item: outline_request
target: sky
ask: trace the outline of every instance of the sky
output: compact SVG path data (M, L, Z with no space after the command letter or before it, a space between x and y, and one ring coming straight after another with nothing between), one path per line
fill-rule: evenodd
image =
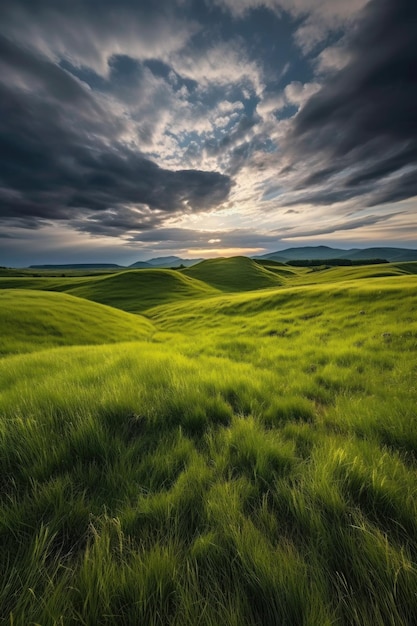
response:
M342 248L378 246L417 247L417 1L409 0L127 0L2 0L0 8L0 265L17 267L43 263L129 263L154 257L174 254L187 258L261 254L290 247L323 244Z

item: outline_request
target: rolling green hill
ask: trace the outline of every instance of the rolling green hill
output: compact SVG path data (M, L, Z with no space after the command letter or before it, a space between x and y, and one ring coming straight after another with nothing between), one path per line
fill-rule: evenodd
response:
M330 267L321 266L312 268L292 267L269 260L252 260L244 257L206 260L192 267L180 271L163 269L141 270L128 270L121 272L85 274L78 272L74 275L55 275L29 276L25 273L21 276L10 275L0 276L0 289L29 289L66 292L81 297L120 308L130 312L142 312L149 308L166 303L215 295L220 291L234 293L275 287L283 287L301 284L330 283L339 281L377 277L385 277L417 273L417 262L409 262L353 267Z
M0 621L11 626L42 625L128 626L132 624L182 626L413 626L417 612L417 510L416 263L326 269L290 268L235 258L204 263L183 271L142 270L87 277L1 278L0 287L0 551L3 575L0 579ZM70 291L78 296L34 289L41 284L44 289ZM144 310L147 319L118 309ZM119 308L97 304L95 298Z
M68 293L84 298L105 304L134 313L142 312L151 307L168 302L185 300L210 296L216 293L215 289L204 283L174 270L165 270L153 269L151 270L132 270L102 277L95 279L91 279L82 286L68 289Z
M20 289L7 290L1 289L0 294L0 355L38 350L57 346L91 344L99 344L142 340L150 337L154 331L152 323L142 317L131 315L114 309L66 294Z
M340 280L335 282L292 286L280 289L266 289L260 292L246 292L215 296L203 302L197 300L186 304L178 302L156 307L148 311L149 317L157 327L165 331L201 335L206 328L207 341L211 342L211 335L228 337L231 348L235 339L238 343L243 335L249 345L259 344L259 336L282 336L286 338L286 349L293 349L294 339L300 335L306 338L305 329L316 326L318 335L326 336L323 324L333 331L337 329L341 336L345 333L353 336L357 329L364 328L366 333L373 332L367 339L368 344L379 328L381 333L387 330L386 325L395 326L397 333L401 333L402 326L414 325L414 312L417 283L417 276L404 274L385 278L370 278L362 280ZM401 298L401 314L392 317ZM317 338L312 338L308 342L314 350ZM254 352L250 349L248 358L253 359Z
M260 289L275 286L279 286L283 283L278 275L270 271L254 261L246 257L234 257L230 258L209 259L182 271L190 277L196 278L218 289L225 291L244 291Z
M305 269L289 266L284 263L272 260L255 260L256 264L273 273L274 273L284 279L290 279L295 278L299 275L305 273Z
M26 273L23 277L3 276L0 277L0 289L14 289L12 288L45 291L54 291L65 292L88 283L92 280L99 279L105 276L112 275L107 273L103 274L95 274L92 276L88 274L80 273L76 275L51 275L48 273L42 276L28 276Z
M378 265L369 265L349 267L331 267L321 266L314 268L306 268L295 275L292 284L335 284L345 280L359 280L377 278L386 278L407 275L412 275L417 273L417 262L403 262Z
M148 308L172 301L205 297L218 293L216 289L196 279L174 270L150 269L152 270L127 270L122 272L105 274L69 276L15 277L0 277L0 289L19 289L66 292L75 296L115 307L129 312L140 313Z

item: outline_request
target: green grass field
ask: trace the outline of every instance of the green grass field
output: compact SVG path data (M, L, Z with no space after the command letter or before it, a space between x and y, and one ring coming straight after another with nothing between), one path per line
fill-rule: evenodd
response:
M3 270L0 280L0 551L0 623L12 626L122 625L165 626L395 626L416 624L417 602L417 263L331 268L296 268L241 258L207 261L186 270L140 270L72 276L16 276Z

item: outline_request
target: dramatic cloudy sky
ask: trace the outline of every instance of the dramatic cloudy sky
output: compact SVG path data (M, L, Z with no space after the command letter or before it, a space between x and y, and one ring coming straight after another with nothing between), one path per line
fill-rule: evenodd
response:
M417 248L417 2L413 0L111 0L2 0L0 8L0 265L107 261L124 263L173 253L188 257L259 253L295 246L320 244L363 247L381 244Z

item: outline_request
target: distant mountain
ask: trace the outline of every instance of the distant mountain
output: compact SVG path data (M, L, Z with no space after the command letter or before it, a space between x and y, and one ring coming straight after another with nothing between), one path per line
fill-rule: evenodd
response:
M139 267L147 267L148 269L152 267L157 268L163 268L178 267L182 265L186 267L189 267L196 264L200 262L205 259L200 258L198 259L185 259L175 256L169 256L165 257L161 257L153 258L144 262L140 261L128 267L130 268Z
M285 263L288 259L281 255L281 252L277 251L278 252L269 253L262 255L258 255L251 257L249 257L256 261L271 261Z
M253 258L261 260L271 260L283 262L297 260L317 260L338 259L363 260L379 258L384 259L390 262L413 261L417 261L417 250L400 248L380 247L361 249L354 248L346 250L334 248L326 246L306 246L308 247L292 248L278 251Z
M121 265L106 263L94 263L90 264L53 264L37 265L33 265L29 266L29 269L58 270L74 270L107 269L123 269Z
M390 262L396 262L417 261L417 249L386 247L377 247L362 249L355 248L346 250L324 246L306 246L297 248L295 247L252 257L254 260L265 261L274 261L284 263L297 260L315 260L348 259L354 261L377 259L384 259ZM31 265L29 269L40 270L83 270L142 269L183 267L190 267L206 260L202 258L194 259L186 259L176 256L167 256L154 258L144 261L138 261L127 267L116 264L108 263L58 264Z
M352 260L358 260L374 258L383 258L391 262L417 261L417 250L409 249L385 247L376 247L374 248L370 248L363 250L349 251L350 255L348 258Z
M173 264L177 263L181 261L180 257L176 256L168 256L164 257L158 257L150 259L146 262L153 266L159 266L162 264L166 265L169 264Z
M308 247L290 248L272 253L256 257L257 259L266 260L286 261L293 260L308 260L342 258L349 258L345 256L348 251L340 249L337 249L326 246L306 246Z
M129 268L132 269L150 269L153 267L149 262L139 261L135 263L130 265Z

